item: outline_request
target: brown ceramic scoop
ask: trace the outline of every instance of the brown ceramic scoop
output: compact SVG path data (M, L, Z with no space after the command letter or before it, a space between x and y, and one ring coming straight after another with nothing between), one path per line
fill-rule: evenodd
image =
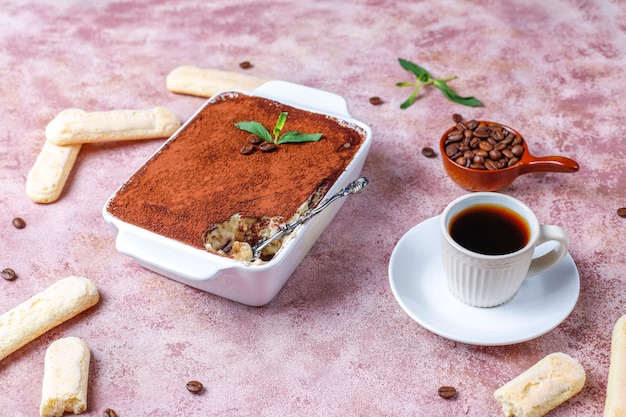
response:
M572 173L578 171L579 167L578 162L563 156L545 156L539 157L532 155L528 148L528 145L520 133L509 127L499 123L487 122L478 122L490 125L498 125L521 138L524 150L518 162L509 167L494 170L484 169L475 169L457 164L446 154L446 142L448 135L455 130L456 126L449 129L444 133L440 141L440 149L444 168L448 175L463 188L473 191L496 191L508 186L520 175L536 172L553 172Z

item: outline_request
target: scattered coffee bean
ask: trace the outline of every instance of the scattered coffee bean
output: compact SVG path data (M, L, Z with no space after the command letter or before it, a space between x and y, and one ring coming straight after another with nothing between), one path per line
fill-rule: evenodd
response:
M186 385L187 390L192 393L195 394L199 394L203 389L203 385L202 383L198 381L192 380L193 381L189 381Z
M244 69L248 69L252 67L252 64L248 61L244 61L239 64L240 68Z
M108 409L105 409L102 415L104 417L117 417L117 413L112 409L110 408L106 408Z
M446 399L450 399L456 396L457 392L455 388L451 386L443 386L439 388L438 393L441 397Z
M17 228L18 229L23 229L26 225L25 220L19 217L15 217L12 222L13 226Z
M374 96L369 99L369 102L373 105L378 105L382 104L382 101L380 97Z
M14 270L10 268L4 268L1 273L2 278L8 281L12 281L12 280L16 279L17 276Z
M618 216L625 218L626 218L626 207L621 207L623 208L619 208L617 211Z
M240 153L244 155L249 155L255 151L255 148L253 144L249 143L245 144L240 148Z
M264 142L259 145L259 149L263 152L271 152L275 150L276 150L277 146L273 143L264 141Z
M456 127L449 132L445 138L444 147L446 155L456 163L460 165L474 169L489 170L497 170L513 166L519 162L524 151L523 140L519 135L499 124L488 122L480 122L473 119L464 123L460 115L454 113L453 117Z
M422 152L423 155L428 158L432 158L436 156L435 151L430 147L424 147L421 152Z

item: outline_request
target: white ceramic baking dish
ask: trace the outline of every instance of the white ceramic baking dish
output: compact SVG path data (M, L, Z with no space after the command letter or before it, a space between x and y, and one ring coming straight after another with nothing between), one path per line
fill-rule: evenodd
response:
M284 243L279 252L268 262L258 265L245 263L198 249L120 220L107 211L108 201L103 208L104 219L116 233L116 247L118 251L130 257L146 268L171 279L199 289L246 305L257 306L265 305L274 298L311 248L319 236L340 209L344 199L339 199L319 214L298 227ZM371 130L367 125L350 117L346 100L341 96L325 91L283 81L269 81L253 91L244 93L274 100L301 109L334 117L356 127L364 132L364 140L351 162L328 191L325 197L329 197L358 178L372 143ZM195 118L196 114L179 129L183 129Z

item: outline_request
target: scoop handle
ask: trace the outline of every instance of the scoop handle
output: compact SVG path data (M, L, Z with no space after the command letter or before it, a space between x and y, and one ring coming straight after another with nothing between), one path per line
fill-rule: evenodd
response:
M533 172L554 172L573 173L579 171L579 164L572 159L561 156L550 156L536 157L532 156L531 158L521 165L521 174Z

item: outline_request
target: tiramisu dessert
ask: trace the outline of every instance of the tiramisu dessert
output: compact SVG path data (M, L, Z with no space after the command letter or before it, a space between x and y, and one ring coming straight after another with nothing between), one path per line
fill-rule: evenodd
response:
M125 222L194 247L239 260L261 262L271 259L281 246L280 240L264 249L258 260L253 258L252 246L260 240L268 237L285 224L295 220L308 209L315 206L346 168L363 142L365 131L342 120L292 107L275 101L239 92L227 92L214 97L130 178L117 192L105 208L109 214ZM265 135L250 133L255 126L267 131Z

